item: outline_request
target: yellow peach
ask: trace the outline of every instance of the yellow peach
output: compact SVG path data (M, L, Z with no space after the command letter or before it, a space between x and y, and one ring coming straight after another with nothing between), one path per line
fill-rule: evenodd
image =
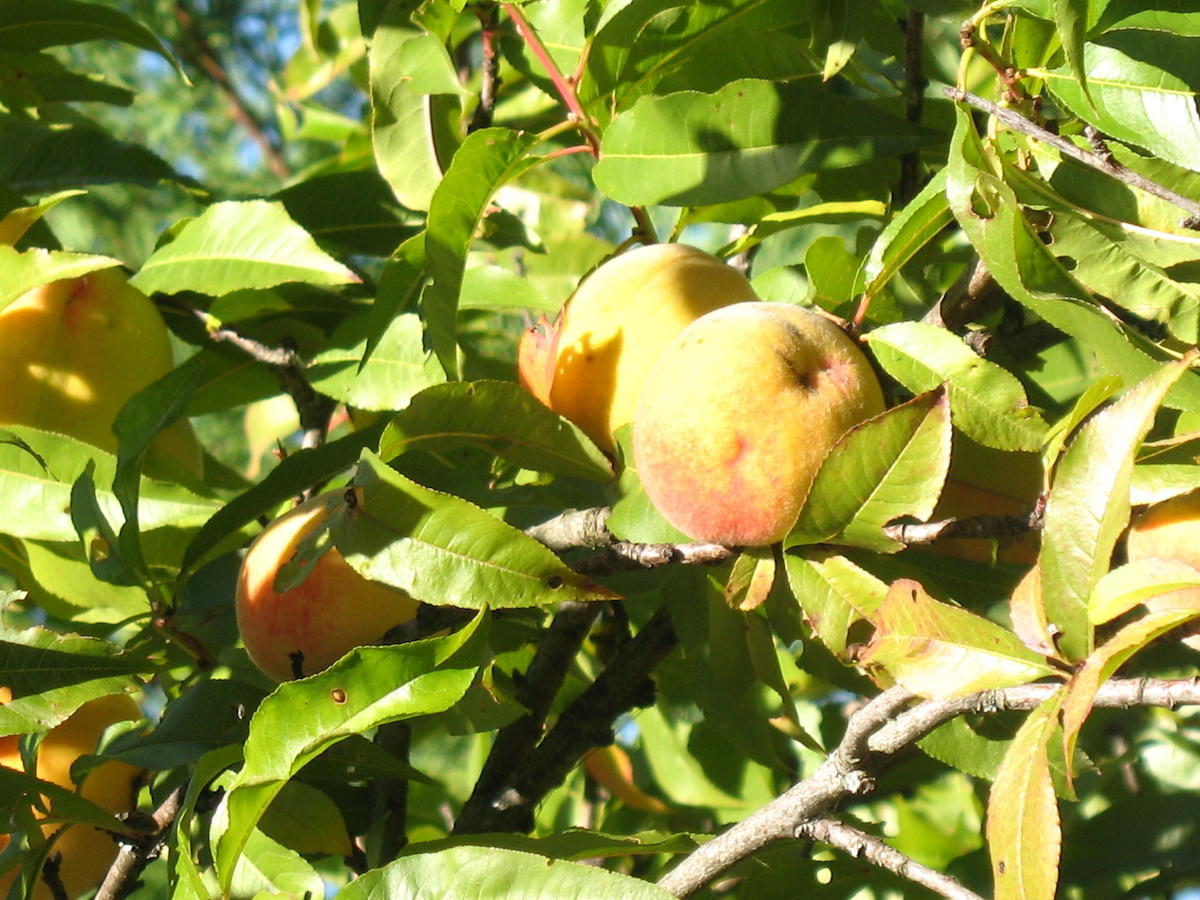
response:
M616 450L612 434L631 420L645 379L661 351L685 327L701 315L728 304L758 299L744 275L715 257L696 248L680 244L653 244L622 253L599 266L584 279L561 311L557 325L548 335L541 326L528 331L520 351L520 376L522 382L551 408L575 423L609 454Z
M671 524L695 540L738 546L766 545L783 539L794 525L815 473L837 439L852 426L884 410L882 390L867 358L837 325L815 312L781 303L746 302L712 311L689 325L662 354L649 375L634 420L633 448L635 464L648 497Z
M172 369L173 363L167 329L155 305L131 285L119 269L103 269L77 278L58 281L30 290L0 311L0 425L23 425L68 435L109 451L116 451L116 439L111 430L116 414L131 396ZM161 433L152 444L146 463L151 471L175 465L200 476L203 458L189 423L180 420Z
M274 521L254 540L243 559L236 588L236 615L241 637L251 660L268 676L278 681L319 673L356 646L374 643L391 628L414 618L418 603L405 594L358 575L336 548L329 548L310 568L301 584L280 592L274 586L279 569L293 557L301 541L319 529L342 501L342 491L330 491L314 497Z

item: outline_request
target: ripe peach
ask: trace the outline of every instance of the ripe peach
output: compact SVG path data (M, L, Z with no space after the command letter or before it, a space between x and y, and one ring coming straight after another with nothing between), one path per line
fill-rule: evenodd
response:
M301 584L279 593L275 588L276 574L293 557L301 541L322 526L342 501L342 491L330 491L313 498L275 520L253 541L243 560L236 589L236 615L241 636L251 660L268 676L278 681L318 673L355 647L375 642L393 627L414 617L419 604L407 595L360 576L334 547L326 551L312 566Z
M75 788L70 776L71 764L81 756L95 751L98 739L107 727L118 722L141 718L137 703L125 693L90 700L43 738L37 753L36 777L69 789ZM118 847L110 834L89 826L72 824L57 837L50 855L61 854L58 874L68 897L77 897L99 886L116 856ZM92 769L83 780L80 794L114 815L135 809L140 769L119 761L107 761ZM0 764L20 771L22 767L16 736L0 738ZM51 900L55 894L44 880L39 879L32 896L36 900ZM0 891L6 891L14 874L0 882ZM48 824L42 830L48 835L61 826Z
M120 269L107 269L33 288L0 311L0 425L24 425L71 436L109 451L116 451L116 440L111 428L117 413L131 395L170 371L173 365L167 329L156 307L145 295L129 285ZM151 446L147 461L150 469L174 464L200 476L203 456L187 421L179 421L160 434Z
M767 545L784 538L795 523L813 477L833 444L847 429L884 409L882 390L868 360L840 328L815 312L780 303L746 302L712 311L691 324L667 347L648 376L634 419L634 460L648 497L671 524L696 540L739 546Z
M566 303L553 332L547 335L537 328L528 331L520 349L520 376L522 383L557 412L576 423L598 445L611 454L615 449L612 433L631 420L644 380L662 350L685 326L703 314L732 303L757 299L747 279L738 271L702 250L680 244L653 244L625 252L605 262L586 277Z

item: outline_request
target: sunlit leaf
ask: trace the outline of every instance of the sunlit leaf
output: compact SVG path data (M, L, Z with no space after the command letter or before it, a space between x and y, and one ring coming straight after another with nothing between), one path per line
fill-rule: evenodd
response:
M888 585L835 551L808 551L802 556L791 554L785 556L786 571L791 589L813 631L832 653L840 657L846 656L848 630L855 622L869 620L887 597Z

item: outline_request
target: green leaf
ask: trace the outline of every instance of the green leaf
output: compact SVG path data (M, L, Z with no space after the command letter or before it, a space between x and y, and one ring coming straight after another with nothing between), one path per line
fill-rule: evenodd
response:
M814 204L800 209L783 211L765 214L742 236L721 248L715 255L725 258L748 251L768 238L794 228L806 226L819 222L858 222L865 218L878 218L885 215L885 205L877 200L859 200L855 201L834 201Z
M365 169L348 172L338 172L317 176L290 186L274 195L272 199L282 202L289 216L323 246L338 253L388 256L416 230L416 218L397 207L389 186L375 169Z
M941 603L931 597L918 582L900 578L891 585L887 597L871 618L876 630L858 662L863 666L881 666L896 681L921 696L937 699L966 695L977 691L1021 685L1056 672L1042 657L1025 647L1016 635L991 621L961 608Z
M63 634L36 627L20 630L0 626L0 670L3 674L3 684L12 690L14 699L6 704L0 704L0 735L44 732L59 724L87 701L129 687L132 676L153 671L153 665L132 653L122 652L107 641L78 635Z
M190 190L199 190L194 181L179 174L162 159L141 145L119 141L95 125L84 124L62 128L16 116L0 114L0 183L19 193L38 194L95 184L126 183L155 187L165 180Z
M1087 26L1089 0L1053 0L1055 26L1071 71L1082 97L1093 111L1096 105L1088 87L1088 71L1085 65L1084 48Z
M314 448L304 448L286 457L262 481L219 508L205 521L185 551L182 564L184 571L192 571L218 554L226 541L259 517L277 510L281 505L317 484L323 483L352 466L366 447L374 446L383 430L382 422ZM239 544L245 541L241 538L235 538Z
M415 310L422 290L426 283L425 242L425 232L419 232L402 243L385 263L379 281L376 296L369 312L368 339L360 366L365 366L395 317L403 312Z
M466 259L472 237L494 191L539 161L527 154L535 142L534 136L502 128L486 128L472 133L457 150L447 172L435 190L431 199L425 245L426 260L432 283L424 292L421 304L430 344L450 378L457 378L457 313Z
M1058 716L1064 695L1060 690L1030 713L1010 745L989 794L986 836L992 862L996 900L1026 900L1030 898L1050 898L1056 895L1061 844L1061 830L1050 768L1048 746L1057 728Z
M21 252L10 246L0 244L0 311L33 288L59 280L81 276L97 270L109 268L120 265L118 260L106 256L60 251L53 251L35 248Z
M890 553L904 548L902 544L882 532L885 524L908 515L924 521L932 512L949 468L951 432L949 405L945 393L937 391L914 398L852 428L837 442L818 471L797 522L784 546L832 541Z
M446 655L462 644L462 633L446 637L387 647L359 647L330 668L314 676L280 685L258 708L250 722L249 736L244 744L244 765L229 787L214 823L214 856L222 885L227 889L234 876L234 868L260 818L283 787L308 761L343 739L387 723L443 711L462 698L474 675L474 668L442 667Z
M439 37L421 30L412 23L410 4L391 3L374 35L368 55L372 109L372 140L377 166L400 203L412 210L426 210L461 139L457 122L461 114L462 87L445 45Z
M1183 464L1140 464L1135 466L1132 478L1130 500L1133 505L1156 503L1184 493L1200 488L1200 466Z
M527 535L467 501L423 487L388 468L374 454L366 452L353 482L360 493L355 507L334 513L331 530L335 544L352 567L366 578L392 586L426 603L475 609L541 606L566 602L610 599L612 595L564 565L555 554Z
M648 882L596 867L514 850L463 846L423 854L419 843L409 853L381 868L366 872L338 893L345 900L372 900L383 897L404 898L411 900L473 900L482 896L480 886L486 885L487 900L513 900L542 897L558 900L668 900L672 895Z
M247 288L265 288L293 281L319 285L337 285L360 282L358 276L320 249L310 234L292 220L281 202L253 200L220 202L209 206L200 216L186 222L170 242L161 246L150 256L130 282L147 294L159 291L174 293L187 289L216 296Z
M14 426L8 429L34 452L0 440L0 494L7 508L23 510L21 517L12 517L4 523L5 532L16 537L39 540L75 541L76 533L70 517L71 486L91 461L95 462L94 478L100 510L109 521L121 521L120 501L103 485L112 484L117 462L112 455L70 437ZM143 532L168 526L181 528L199 526L222 506L217 500L199 495L185 487L143 477L139 494L139 518Z
M933 240L953 219L945 192L947 169L941 168L904 209L897 213L876 239L863 263L863 275L865 280L864 299L873 298L909 260Z
M612 463L576 426L543 405L522 388L510 382L480 381L451 383L431 387L414 396L407 407L392 417L379 446L379 456L388 461L413 449L437 452L467 444L478 445L524 468L604 482L613 479Z
M117 9L77 0L40 0L37 4L4 4L0 9L0 50L25 51L94 40L119 41L156 53L174 65L175 61L152 31Z
M249 836L241 856L237 862L230 887L230 895L240 897L318 897L323 895L325 887L321 876L299 853L274 841L256 828Z
M1136 451L1148 431L1168 390L1187 370L1195 356L1165 365L1110 407L1095 415L1080 429L1057 467L1046 507L1039 562L1043 603L1047 620L1057 627L1059 647L1072 660L1086 657L1092 648L1092 630L1087 618L1087 599L1102 576L1108 571L1115 542L1128 522L1130 489Z
M980 357L959 337L944 329L918 322L901 322L876 328L866 336L876 358L885 370L913 393L927 391L943 383L947 383L952 422L975 441L983 445L1010 451L1035 451L1040 449L1048 428L1038 412L1029 406L1024 390L1017 378L1003 368Z
M390 322L368 354L369 316L365 314L348 316L339 324L323 350L314 356L305 373L313 387L320 392L355 408L374 411L402 408L419 392L444 380L444 374L423 345L422 322L415 312L397 314Z
M663 204L673 206L706 205L750 197L787 184L807 171L842 168L916 149L929 139L924 130L860 100L853 100L811 82L775 83L749 79L738 81L710 95L686 90L660 97L644 97L627 112L620 114L603 134L600 159L593 172L596 186L612 199L631 205Z
M7 812L19 806L33 807L45 811L45 818L59 822L76 822L126 835L134 833L132 826L116 818L105 810L75 791L5 766L0 766L0 810Z
M7 275L12 267L11 261L5 259L12 248L7 245L15 245L33 225L40 221L47 213L63 201L85 194L83 190L68 190L47 196L30 205L19 205L7 203L0 203L0 249L0 260L4 260L0 265L0 270ZM0 289L0 297L7 293L7 289ZM0 308L7 304L0 298Z
M835 550L811 550L800 556L789 553L785 557L786 571L791 589L813 631L831 652L842 659L846 657L848 631L856 622L869 620L887 597L889 586Z
M1156 59L1153 35L1147 33L1121 40L1122 48L1089 42L1083 47L1089 95L1096 105L1092 107L1073 71L1068 67L1042 73L1053 95L1074 113L1109 136L1149 150L1160 158L1195 171L1200 171L1200 119L1196 107L1196 92L1181 79L1145 59Z
M285 847L304 855L334 855L344 857L352 855L352 847L346 825L340 810L328 794L308 784L297 781L289 781L275 798L260 821L261 831Z
M1059 330L1074 337L1095 353L1098 363L1128 386L1156 371L1159 363L1151 354L1159 352L1127 330L1113 317L1101 309L1079 284L1073 281L1025 219L1012 188L990 171L996 162L985 148L966 111L958 107L958 121L951 148L946 191L954 215L997 283L1012 297ZM1200 379L1194 374L1184 377L1171 396L1172 405L1200 410Z

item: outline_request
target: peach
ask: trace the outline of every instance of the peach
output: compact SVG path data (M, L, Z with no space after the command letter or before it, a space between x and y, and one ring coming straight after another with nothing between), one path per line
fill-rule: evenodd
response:
M254 540L243 559L236 587L236 616L243 643L253 663L268 676L278 682L322 671L354 647L376 642L391 628L414 618L419 604L405 594L360 576L334 547L327 550L310 568L302 583L283 591L275 590L276 577L281 567L292 558L303 539L317 531L343 501L343 491L330 491L314 497L274 521Z
M521 382L555 411L572 421L606 452L615 452L614 431L631 421L645 378L663 349L685 327L701 315L728 304L758 299L744 275L708 253L683 244L653 244L628 251L608 260L586 277L563 307L556 326L547 334L543 325L528 331L519 352L519 373Z
M94 752L100 736L107 727L118 722L141 718L140 708L128 694L118 694L95 699L84 704L63 722L48 732L38 748L36 776L70 790L75 788L70 776L71 765L82 755ZM104 831L85 825L71 825L60 833L51 850L51 856L61 854L58 873L68 897L77 897L99 886L116 856L118 847L112 836ZM114 815L135 809L137 792L142 770L115 760L102 763L87 773L80 789L81 795ZM16 736L0 738L0 764L20 771L22 767ZM39 879L32 896L36 900L51 900L55 894L44 880ZM0 892L6 892L15 873L0 881ZM59 828L58 824L48 824L42 827L47 835Z
M648 497L671 524L695 540L737 546L767 545L783 539L794 525L816 471L837 439L850 427L884 410L882 390L867 358L837 325L813 311L780 303L746 302L709 312L684 329L662 354L648 377L634 420L633 448L635 464Z
M47 284L26 293L0 311L0 425L23 425L68 435L114 453L118 444L111 428L118 411L133 394L170 371L174 364L167 329L154 303L128 283L122 271L113 268ZM202 453L188 422L179 421L157 436L146 461L151 471L176 464L199 477L202 469Z

